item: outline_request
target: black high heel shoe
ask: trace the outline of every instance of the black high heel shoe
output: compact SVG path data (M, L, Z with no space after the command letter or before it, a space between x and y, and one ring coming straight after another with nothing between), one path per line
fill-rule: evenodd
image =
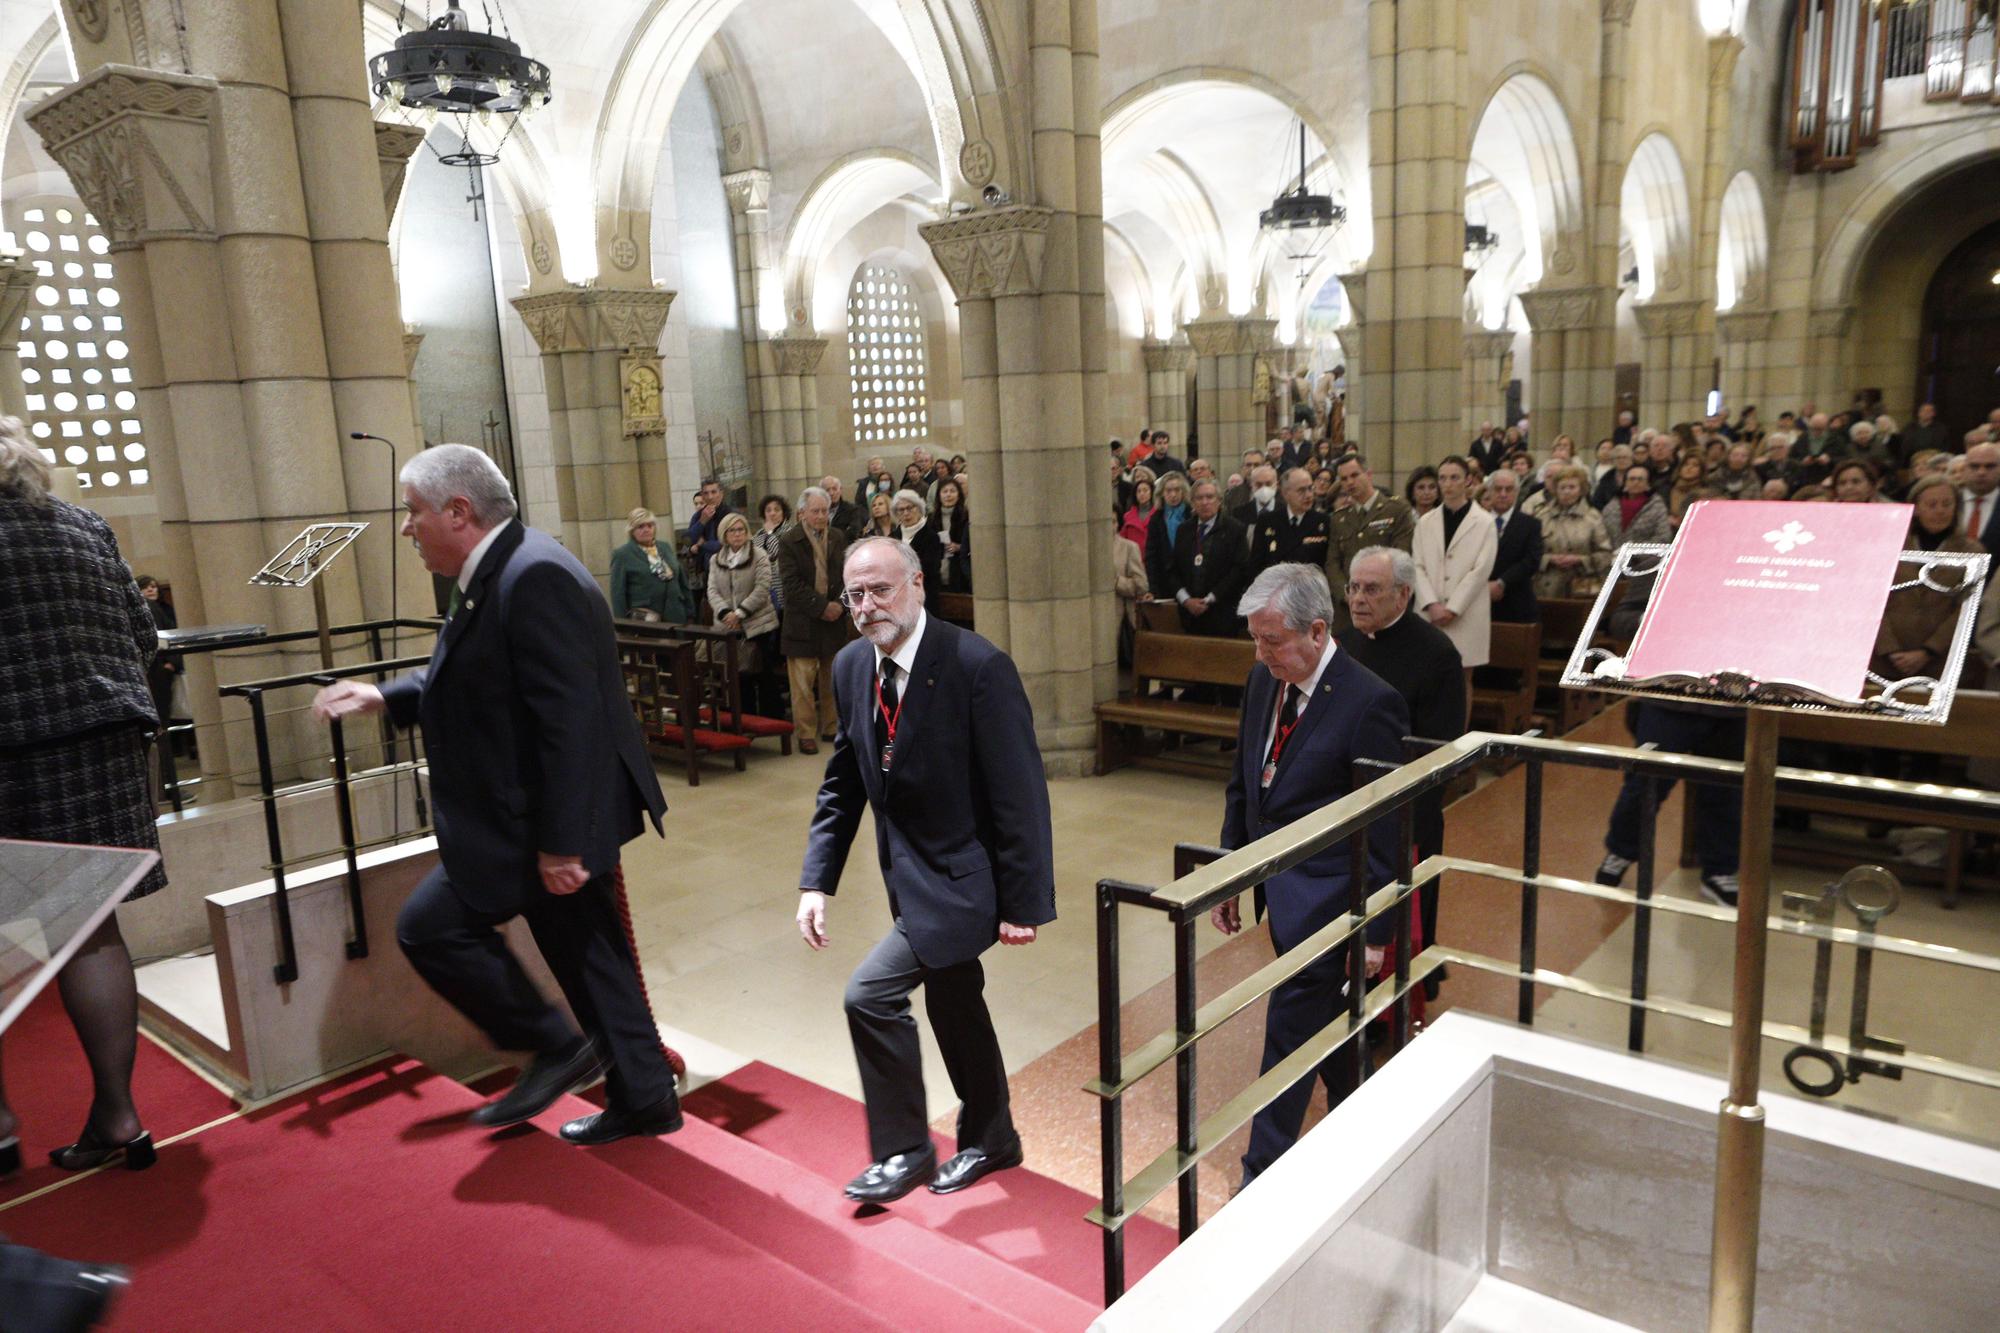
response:
M0 1140L0 1179L9 1178L19 1173L22 1167L22 1159L18 1136Z
M50 1158L54 1165L66 1171L81 1172L119 1161L128 1170L137 1171L151 1167L157 1161L157 1154L149 1132L143 1131L127 1142L116 1144L104 1144L96 1138L94 1128L88 1125L76 1143L51 1151Z

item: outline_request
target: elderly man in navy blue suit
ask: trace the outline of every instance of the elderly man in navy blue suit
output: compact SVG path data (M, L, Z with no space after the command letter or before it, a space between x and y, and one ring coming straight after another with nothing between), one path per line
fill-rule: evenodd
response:
M1240 600L1239 612L1247 617L1258 660L1246 681L1235 763L1228 788L1221 845L1236 850L1350 793L1354 761L1371 758L1400 764L1409 717L1402 695L1337 647L1329 630L1334 616L1331 593L1321 569L1285 562L1258 575ZM1257 908L1269 912L1274 948L1282 955L1350 909L1350 851L1343 841L1264 883L1257 891ZM1346 1010L1345 951L1335 949L1277 988L1270 995L1261 1070L1269 1071ZM1246 1185L1296 1142L1312 1091L1313 1075L1302 1078L1256 1116L1242 1171ZM1395 878L1395 820L1383 818L1368 834L1369 891ZM1333 1055L1318 1069L1332 1107L1353 1090L1353 1056L1344 1050ZM1378 972L1393 926L1386 917L1368 926L1368 971ZM1211 919L1227 935L1242 928L1237 898L1216 906Z
M608 604L588 570L555 540L518 522L510 485L490 459L469 445L445 444L422 452L403 468L404 525L429 571L452 581L451 608L427 667L382 686L346 680L319 691L313 709L325 721L387 710L399 725L422 723L441 863L414 890L397 919L397 940L421 976L503 1049L534 1052L533 1063L505 1094L472 1113L473 1124L493 1129L532 1119L565 1093L607 1074L608 1109L562 1125L562 1138L583 1145L675 1131L683 1124L671 1071L643 995L615 893L621 845L660 823L664 800L626 697ZM524 916L583 1033L539 993L495 928L515 916Z
M1024 1160L1011 1114L1004 1061L983 996L982 953L995 942L1026 946L1055 915L1050 806L1030 706L1012 660L980 636L926 616L921 566L910 547L892 538L865 538L847 549L843 599L863 637L841 649L833 668L840 723L812 822L796 918L804 941L816 951L828 944L826 913L865 809L872 807L878 854L894 924L851 977L844 1002L862 1081L873 1162L845 1188L848 1197L866 1203L889 1203L928 1181L933 1193L950 1193ZM939 1168L928 1131L919 1042L909 998L919 985L952 1085L960 1100L956 1155Z

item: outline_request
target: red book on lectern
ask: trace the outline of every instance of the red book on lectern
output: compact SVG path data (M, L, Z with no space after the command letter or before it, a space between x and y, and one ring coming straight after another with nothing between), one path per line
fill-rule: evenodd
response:
M1912 512L1908 504L1705 501L1691 506L1667 558L1624 667L1627 681L1675 673L1703 677L1724 672L1739 673L1762 683L1788 683L1844 700L1859 700Z

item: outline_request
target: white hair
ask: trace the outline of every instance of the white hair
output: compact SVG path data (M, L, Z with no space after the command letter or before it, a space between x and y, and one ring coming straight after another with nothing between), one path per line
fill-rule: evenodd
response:
M1849 428L1850 439L1858 434L1865 439L1872 439L1877 432L1875 426L1869 421L1863 420L1853 423Z
M517 514L517 506L510 483L491 458L479 449L464 444L442 443L417 453L400 471L399 480L433 509L442 509L458 496L468 500L474 520L487 529L496 526Z
M799 494L795 508L800 511L804 510L810 500L816 499L827 502L830 507L831 503L829 492L816 485L807 487Z
M51 477L50 468L40 446L34 442L20 417L0 416L0 496L12 496L36 505L46 503Z
M921 514L928 515L928 504L924 497L915 491L907 489L897 490L891 500L892 514L896 507L907 503L915 505Z
M1287 628L1296 633L1307 633L1316 621L1331 626L1334 618L1334 607L1330 588L1324 573L1318 566L1294 562L1284 562L1268 568L1254 579L1239 601L1236 614L1245 617L1269 609L1278 610Z
M1392 582L1396 587L1414 589L1417 572L1416 565L1411 554L1398 548L1379 546L1362 547L1349 561L1349 571L1364 560L1374 558L1386 558L1390 563Z
M859 539L848 546L843 559L843 570L862 552L880 545L886 545L894 550L910 575L921 573L921 561L913 547L896 537L873 534Z

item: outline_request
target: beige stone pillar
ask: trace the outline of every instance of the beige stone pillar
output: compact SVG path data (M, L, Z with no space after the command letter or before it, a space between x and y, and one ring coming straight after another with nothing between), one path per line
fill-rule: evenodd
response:
M1530 376L1526 400L1538 441L1552 441L1557 434L1568 433L1578 442L1580 452L1586 452L1611 429L1610 366L1602 358L1608 354L1602 312L1616 304L1616 288L1583 287L1525 291L1519 294L1530 329Z
M611 551L625 540L624 517L637 505L651 508L664 526L674 525L674 508L665 452L664 382L657 348L674 293L655 289L608 289L571 285L554 291L524 295L512 301L540 350L550 423L551 454L562 541L599 578L607 576ZM651 397L626 382L634 372L651 374Z
M1517 333L1511 328L1497 329L1469 328L1463 334L1464 384L1461 435L1469 439L1482 421L1503 422L1506 406L1507 377L1505 373Z
M763 346L768 336L760 324L766 285L779 279L772 271L769 232L769 204L771 173L761 167L724 174L723 181L732 216L739 325L744 357L750 452L760 491L774 490L792 500L801 488L780 482L793 471L771 452L781 433L769 417L782 410L780 388L768 378L784 356ZM788 322L795 317L801 335L809 329L810 311L787 311ZM816 452L810 467L818 467Z
M1744 45L1742 38L1727 33L1709 38L1708 49L1706 129L1698 198L1694 201L1698 213L1694 287L1691 295L1696 305L1687 359L1698 367L1699 392L1694 405L1698 416L1716 376L1717 342L1716 310L1721 208L1730 175L1731 149L1732 75Z
M1632 309L1641 334L1640 422L1664 429L1676 423L1700 419L1713 371L1712 356L1706 353L1707 341L1700 336L1699 321L1707 303L1698 299L1666 302L1656 301L1635 304Z
M1195 352L1185 339L1177 338L1169 341L1147 339L1142 345L1147 387L1147 422L1152 429L1169 431L1173 443L1178 450L1188 438L1187 378L1195 363Z
M1365 324L1367 276L1365 269L1339 274L1345 298L1346 321L1336 329L1346 369L1344 428L1346 446L1367 453L1367 438L1364 433L1367 424L1368 382L1364 377ZM1369 457L1370 468L1386 479L1395 475L1387 456L1379 460ZM1386 401L1388 386L1386 382L1380 386L1378 395Z
M1591 201L1586 263L1581 274L1565 275L1558 261L1543 310L1565 325L1560 347L1548 347L1546 337L1538 336L1531 342L1532 380L1537 387L1551 383L1544 371L1544 351L1554 352L1560 385L1561 423L1551 432L1541 403L1531 404L1538 434L1552 439L1555 432L1569 432L1584 448L1611 432L1615 418L1616 313L1621 272L1618 263L1626 147L1624 126L1627 118L1631 23L1636 0L1601 0L1594 160L1587 165ZM1581 311L1587 323L1568 328L1568 317ZM1530 326L1539 336L1544 330L1530 313Z
M1721 364L1720 387L1731 413L1749 405L1758 405L1763 416L1775 422L1777 412L1768 406L1768 361L1774 318L1773 310L1735 308L1717 315L1717 330Z
M762 456L758 465L760 478L769 489L790 499L825 475L819 410L817 370L828 345L828 339L778 336L757 343L757 361L762 389Z
M37 275L32 263L22 254L0 254L0 414L26 419L25 389L19 358L20 327Z
M1276 327L1276 320L1207 316L1187 323L1183 328L1195 359L1197 430L1201 455L1215 462L1219 475L1227 475L1230 463L1251 447L1263 447L1267 440L1265 404L1257 400L1259 361L1263 361L1267 392L1276 393L1266 354Z
M1849 336L1856 310L1853 306L1811 308L1807 318L1805 355L1803 370L1805 397L1829 413L1845 408L1851 393Z
M1374 248L1369 260L1365 355L1373 386L1386 392L1370 393L1369 454L1376 468L1400 474L1434 458L1459 435L1464 291L1464 186L1467 146L1463 84L1466 8L1456 0L1369 0L1368 51L1372 97L1369 118Z

